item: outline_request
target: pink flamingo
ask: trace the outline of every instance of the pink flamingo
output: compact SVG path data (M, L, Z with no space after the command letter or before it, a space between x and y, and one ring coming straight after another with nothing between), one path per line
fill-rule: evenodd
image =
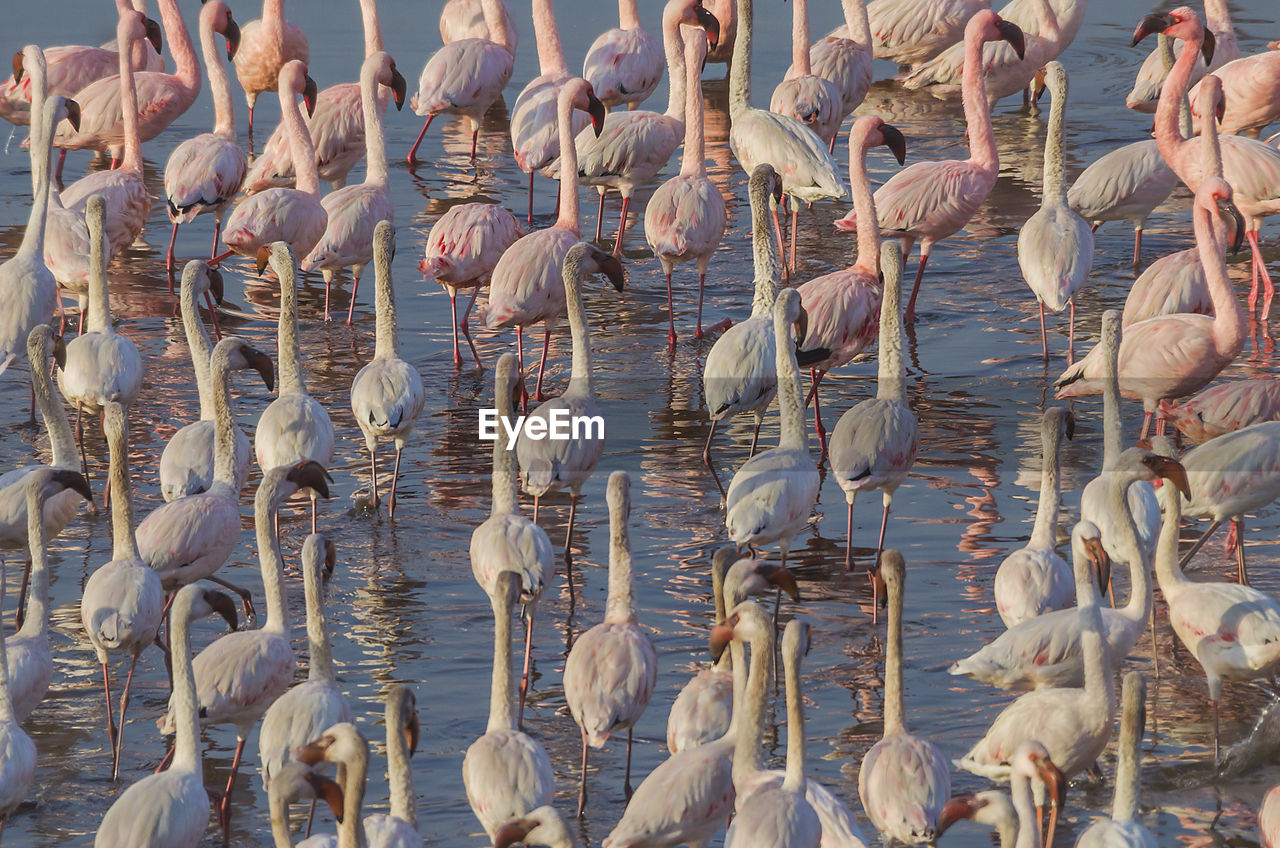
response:
M309 46L305 35L300 28L285 19L284 12L284 0L263 0L262 17L248 22L242 30L242 45L235 58L237 78L245 92L248 108L249 151L253 153L253 118L256 102L260 94L277 86L281 70L290 60L300 60L305 66L309 61Z
M539 61L540 75L529 82L519 94L511 111L510 124L513 150L517 163L529 176L529 188L527 221L532 222L534 172L547 167L560 157L561 152L558 122L558 97L560 89L570 80L576 78L568 70L560 40L551 0L533 0L533 21ZM571 118L572 138L588 125L585 118L575 113Z
M810 53L807 0L793 0L792 42L793 62L787 70L783 81L775 88L770 101L770 111L793 118L808 127L833 150L835 136L845 115L843 94L830 80L814 73ZM868 55L867 67L869 71L870 63Z
M636 187L652 179L666 164L684 137L685 86L700 84L697 70L687 71L682 55L681 24L689 24L704 29L711 44L717 39L718 23L696 0L668 0L663 13L663 41L671 83L667 110L663 113L640 111L619 112L607 116L602 131L590 133L585 129L576 134L575 142L579 181L583 184L596 187L600 198L596 238L599 242L605 194L610 187L617 188L623 197L618 234L612 252L620 256L624 245L630 201ZM564 163L563 159L549 168L551 175L556 176Z
M674 345L676 340L671 292L671 277L674 264L696 260L699 276L699 289L696 338L701 339L704 334L701 321L705 278L710 257L719 246L726 230L726 209L720 190L707 176L705 165L704 103L699 75L706 53L706 41L699 36L685 39L685 72L688 77L686 88L684 147L680 174L662 184L654 193L646 207L644 221L646 239L661 263L666 276L669 319L669 344ZM730 322L726 319L710 330L727 328Z
M904 320L909 324L914 322L916 299L932 247L936 242L953 234L967 224L994 186L999 168L999 159L991 122L991 114L986 89L983 45L990 41L1007 40L1020 57L1025 51L1023 35L1019 27L987 9L974 15L965 29L964 97L963 102L970 152L970 159L917 163L895 175L876 192L875 209L881 235L897 236L902 240L904 258L909 256L915 241L921 241L921 254ZM856 206L852 214L837 223L837 227L846 230L856 229L858 214Z
M1163 87L1155 121L1155 134L1162 156L1188 187L1195 191L1207 174L1212 174L1204 146L1183 136L1178 125L1179 104L1186 94L1197 54L1204 53L1206 60L1212 57L1214 48L1197 13L1184 6L1171 12L1145 16L1135 31L1134 45L1150 34L1161 32L1185 43ZM1252 254L1252 284L1249 300L1250 311L1256 307L1260 276L1266 287L1260 320L1267 321L1275 289L1262 257L1258 239L1262 219L1280 211L1280 151L1256 140L1227 135L1220 140L1221 174L1234 189L1238 207L1248 222L1247 234Z
M200 66L176 0L160 0L159 4L166 37L175 62L175 74L134 69L134 85L137 92L138 132L141 141L148 141L156 137L188 109L198 96L202 82ZM80 131L60 128L53 144L63 150L83 150L110 151L113 167L119 164L125 133L122 106L121 86L115 78L110 77L94 82L76 94L76 100L82 104L82 121Z
M315 111L306 122L313 140L319 177L336 189L344 186L348 174L365 153L364 123L359 81L330 86L317 94ZM296 177L288 135L282 122L276 126L261 152L251 165L244 183L244 191L250 194L271 187L293 187ZM384 49L376 0L360 0L361 15L365 46L364 59ZM378 87L378 114L385 114L391 93L384 87Z
M296 254L306 255L319 240L326 228L327 213L319 198L319 180L311 138L304 124L296 98L301 93L309 114L315 109L316 85L300 60L292 60L281 67L278 87L282 116L291 142L294 163L300 163L296 189L272 188L243 198L228 217L223 234L223 242L230 249L216 258L221 259L232 253L256 257L260 248L281 241L287 242Z
M990 0L874 0L866 6L875 58L890 61L902 66L917 65L929 61L954 44L962 40L967 22L978 12L990 9ZM851 28L836 28L831 36L850 37Z
M216 255L224 212L244 181L247 165L246 154L237 144L233 102L229 81L214 42L214 32L225 35L228 58L233 59L239 44L240 32L229 8L220 0L213 0L202 7L200 18L200 34L203 56L208 70L215 111L215 124L212 132L203 133L182 143L171 153L165 168L165 196L172 228L171 240L165 256L171 294L173 285L174 245L179 225L192 220L204 211L212 211L216 220L211 257Z
M151 206L151 196L144 180L140 133L139 101L134 82L130 46L147 37L144 16L128 8L121 16L117 29L120 74L110 82L119 89L119 104L122 109L124 146L122 159L118 168L90 173L61 192L61 205L83 217L89 198L101 194L106 205L106 228L109 256L114 256L134 242L143 229Z
M468 319L481 287L487 283L501 255L525 234L514 215L501 205L475 202L451 207L432 227L427 238L424 258L418 266L423 275L440 283L449 294L453 319L453 354L455 367L462 365L457 331L464 333L477 369L482 367L476 348L469 331ZM461 288L472 288L472 295L459 323L456 311L456 293Z
M605 31L592 42L584 61L582 77L589 81L606 108L625 104L631 110L650 96L662 78L664 67L662 46L644 30L641 24L636 0L619 0L619 26Z
M824 454L826 450L826 431L821 421L818 388L827 371L850 361L876 338L881 297L879 270L881 233L877 228L868 226L857 231L858 252L854 262L847 268L810 280L798 288L809 322L801 353L823 351L826 355L816 361L809 360L815 416L815 430ZM849 136L850 177L854 207L853 214L865 221L876 220L877 211L866 167L866 152L871 147L883 145L891 150L900 164L905 160L906 142L900 131L874 116L863 116L854 123Z
M1124 327L1156 316L1183 313L1213 314L1213 304L1210 291L1197 249L1194 247L1159 258L1132 285L1125 301L1122 322Z
M1159 409L1162 417L1169 421L1185 436L1192 441L1198 443L1266 421L1280 421L1280 382L1272 378L1234 381L1209 388L1181 404L1166 400L1161 402Z
M1143 400L1144 418L1140 439L1145 439L1160 400L1188 396L1206 385L1241 352L1245 336L1245 315L1232 290L1225 262L1229 221L1235 221L1235 247L1242 241L1243 219L1233 203L1231 186L1220 177L1209 177L1201 181L1195 197L1194 223L1197 245L1213 299L1214 315L1184 314L1158 316L1126 327L1120 347L1118 369L1122 396ZM1104 368L1103 345L1099 345L1056 380L1057 399L1096 395L1102 391ZM1159 433L1165 429L1161 418Z
M717 20L720 26L720 36L717 44L709 47L707 58L707 63L730 64L736 39L737 19L737 5L736 0L704 0L703 5Z
M420 76L419 87L410 104L416 115L427 117L407 157L411 166L417 161L416 153L431 123L437 114L453 114L466 118L472 133L471 160L475 157L481 117L500 96L511 76L514 66L514 51L510 44L499 0L481 0L487 26L493 39L471 38L447 43L429 59Z
M872 80L872 42L870 25L865 0L842 0L846 34L839 36L833 33L815 43L808 51L814 74L831 82L841 95L840 121L852 113L864 100ZM835 144L832 137L832 151Z
M523 370L523 328L540 320L544 325L544 341L536 389L537 400L543 401L542 383L551 334L566 304L562 278L562 265L568 250L580 239L577 154L573 143L571 116L574 110L586 111L597 134L603 129L607 113L588 82L575 77L559 86L558 109L562 172L558 219L554 226L525 235L502 254L492 273L486 322L490 329L516 326L519 359Z
M1256 139L1261 129L1280 119L1280 51L1269 50L1264 52L1237 59L1222 65L1212 72L1221 80L1225 101L1225 109L1220 122L1220 132L1230 135L1239 133ZM1202 84L1196 84L1188 94L1193 115L1199 117L1198 97Z
M364 60L361 71L361 82L367 167L365 182L339 189L327 195L320 203L327 217L324 232L300 265L303 271L322 270L326 286L325 319L329 318L329 292L334 273L344 267L352 267L353 285L346 325L351 324L362 269L373 259L374 228L380 220L393 221L394 210L389 194L389 179L382 119L378 109L377 94L380 86L388 86L392 91L397 110L403 107L407 85L391 56L384 52L378 52Z
M1198 82L1204 75L1240 57L1240 51L1234 31L1227 0L1205 0L1204 7L1207 28L1214 38L1215 47L1211 58L1197 56L1190 79L1192 83ZM1126 98L1126 108L1142 113L1151 114L1156 112L1163 84L1169 73L1170 65L1166 65L1161 48L1157 47L1148 54L1137 75L1132 89Z
M442 42L446 44L466 38L479 38L494 41L485 20L481 0L447 0L440 14L439 26ZM507 30L511 53L516 53L519 37L515 20L512 16L505 0L500 0L502 15Z

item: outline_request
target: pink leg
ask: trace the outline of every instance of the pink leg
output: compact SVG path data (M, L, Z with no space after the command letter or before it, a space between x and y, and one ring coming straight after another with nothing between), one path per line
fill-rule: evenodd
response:
M248 153L251 158L254 154L253 134L254 118L254 113L255 109L253 104L250 104L248 108Z
M470 155L470 160L474 162L476 155L478 139L478 125L477 128L473 133Z
M518 706L518 728L523 727L523 712L528 693L531 658L531 650L534 615L531 607L525 607L525 640L522 675L519 689Z
M798 226L798 215L800 204L798 200L793 204L792 214L790 240L790 255L789 260L784 263L790 273L795 273L797 263L796 254L796 246Z
M545 365L549 350L550 330L549 328L544 331L544 343L540 361L538 377L536 383L535 396L537 401L541 402L547 399L542 390L545 369Z
M698 297L697 320L695 334L695 339L701 339L704 335L702 327L702 315L705 280L705 273L699 272L699 292Z
M853 501L847 501L847 523L846 546L846 558L845 556L846 571L850 573L853 571L852 564L851 541L852 533Z
M520 369L522 380L522 412L527 414L528 408L529 395L527 391L523 386L524 367L523 350L523 326L517 326L517 348L518 362Z
M780 256L785 257L784 243L780 227L779 218L775 207L771 212L779 252ZM790 276L785 261L783 263L783 278L784 282L789 281Z
M479 293L480 287L476 286L464 312L461 322L461 329L466 339L471 351L475 365L479 368L483 367L479 359L478 352L469 331L469 315L473 308Z
M602 236L602 230L605 201L605 192L599 192L597 220L597 227L595 237L595 242L600 243Z
M1139 228L1134 230L1134 247L1133 264L1136 268L1140 263L1142 230Z
M130 696L131 684L136 664L137 656L136 652L132 657L124 689L121 697L120 706L119 730L117 734L115 748L113 754L113 781L118 779L119 764L123 741L123 729L125 725L125 715Z
M1070 302L1069 335L1068 358L1068 366L1072 365L1074 361L1074 341L1075 307L1074 298Z
M1043 360L1046 364L1049 360L1049 356L1047 346L1047 335L1045 321L1045 309L1042 301L1038 303L1039 309L1039 318L1042 340Z
M353 287L346 324L347 326L351 326L353 318L354 308L360 280L360 276L354 276Z
M533 192L534 174L531 170L529 174L528 199L527 223L532 223L533 205Z
M674 347L677 339L674 327L674 313L672 296L671 273L669 269L666 276L669 322L669 346Z
M230 774L220 806L219 817L222 826L225 845L229 834L231 793L241 760L245 743L245 739L238 739Z
M407 160L410 165L416 164L416 152L426 133L434 117L434 114L429 114L422 129L418 135L408 155Z
M1139 443L1146 443L1150 426L1153 415L1153 412L1145 412L1142 426L1139 438Z
M907 324L912 324L915 320L915 305L919 289L929 257L928 248L922 245L922 252L912 290L905 313L904 319Z
M217 267L221 262L234 254L233 250L229 249L212 257L209 263L210 267Z
M175 220L172 225L171 238L166 255L166 269L171 272L174 270L174 249L179 223ZM174 295L173 280L172 273L169 274L169 293Z
M625 196L623 197L618 236L613 250L614 256L621 256L623 249L626 232L630 198Z
M221 218L217 217L215 220L215 228L211 250L211 259L217 255L217 247L220 237L222 222Z
M818 395L818 387L826 372L811 368L811 379L814 409L815 431L820 443L821 455L825 456L827 451L826 432L821 420L820 409L820 403Z
M451 303L452 329L453 353L453 361L456 369L461 367L461 358L458 337L458 325L456 313L456 290L449 287L448 292Z

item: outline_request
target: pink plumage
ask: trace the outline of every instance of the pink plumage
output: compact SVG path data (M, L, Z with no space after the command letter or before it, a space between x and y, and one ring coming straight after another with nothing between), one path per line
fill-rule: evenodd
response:
M641 25L636 0L619 0L619 26L606 31L596 38L588 50L584 63L582 76L592 83L597 95L606 106L611 107L626 104L630 109L650 96L661 80L664 68L662 45L645 31Z
M1233 381L1209 388L1181 404L1166 400L1160 403L1160 414L1190 440L1198 443L1263 422L1280 420L1280 382L1272 378Z
M249 111L248 125L250 140L252 141L253 115L257 99L263 93L276 87L281 71L290 60L300 60L305 66L309 61L309 46L305 35L300 28L286 20L284 16L284 0L263 0L261 18L247 22L242 31L242 45L235 58L236 75L245 93Z

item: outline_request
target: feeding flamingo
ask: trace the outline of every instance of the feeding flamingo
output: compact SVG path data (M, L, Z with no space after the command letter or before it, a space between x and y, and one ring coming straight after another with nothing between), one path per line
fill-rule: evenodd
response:
M1001 791L991 790L955 796L946 803L939 818L938 831L939 837L956 822L964 818L991 826L998 832L1000 848L1041 848L1047 844L1042 833L1042 823L1037 817L1033 794L1033 785L1058 786L1066 782L1045 747L1032 739L1020 744L1010 758L1010 779L1012 800Z
M261 18L249 21L242 29L242 45L235 58L235 67L238 80L244 90L248 107L249 153L253 153L253 117L257 99L263 93L276 87L281 73L286 65L293 60L301 61L305 66L309 61L309 48L307 38L300 28L285 19L284 0L263 0ZM295 163L303 158L295 154Z
M1140 672L1130 671L1124 676L1122 690L1122 714L1118 748L1118 760L1110 819L1095 820L1077 839L1076 848L1157 848L1156 839L1142 823L1139 808L1139 798L1141 786L1142 740L1144 734L1147 689L1145 680Z

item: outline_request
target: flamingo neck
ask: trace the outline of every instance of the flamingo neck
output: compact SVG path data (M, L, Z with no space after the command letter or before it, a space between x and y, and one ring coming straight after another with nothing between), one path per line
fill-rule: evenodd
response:
M1110 310L1103 315L1102 337L1105 377L1103 383L1103 416L1104 446L1103 469L1108 470L1114 467L1123 449L1123 427L1121 415L1121 399L1119 387L1119 369L1118 362L1121 339L1121 314L1116 310Z
M490 733L517 729L512 699L511 613L510 596L504 597L503 581L500 581L491 596L495 625L494 631L495 635L494 657L491 684L490 713L486 732Z
M385 50L378 12L377 0L360 0L360 7L365 46L365 59L376 53Z
M762 769L763 759L762 747L765 729L765 712L774 641L771 626L750 642L750 661L745 696L743 700L742 720L737 729L732 768L733 781L735 785L743 783ZM735 721L738 710L735 703Z
M1155 574L1163 595L1167 596L1184 586L1189 585L1192 581L1188 580L1179 566L1178 535L1181 516L1181 495L1173 485L1166 483L1156 492L1163 514L1155 554Z
M278 43L283 39L286 21L284 7L284 0L263 0L262 14L260 19L263 35Z
M132 489L129 476L127 419L121 407L120 411L120 426L111 428L107 435L110 456L109 473L109 485L111 489L111 513L113 542L113 560L137 562L140 558L134 530L134 507L132 499Z
M109 249L105 227L105 210L100 195L95 203L89 204L86 208L86 223L89 235L90 247L88 310L87 331L94 333L110 333L114 332L109 300L109 287L106 270L109 254Z
M619 28L625 30L632 30L639 29L641 25L639 16L637 0L619 0L618 6L619 12Z
M774 321L777 386L777 397L780 415L780 427L779 448L802 449L808 452L804 429L804 410L800 382L800 377L789 323L775 310Z
M560 163L560 191L558 216L555 226L571 231L575 236L579 235L580 227L578 189L578 157L575 145L571 116L574 108L568 85L561 89L557 105L557 117L561 156Z
M858 253L854 264L873 275L877 274L880 260L881 238L872 188L866 165L867 137L865 131L855 127L850 136L850 178L851 192L857 220L865 223L857 228Z
M202 82L200 64L196 56L193 44L176 0L158 0L164 34L175 63L175 72L172 76L189 92L198 93Z
M196 596L194 591L181 591L174 603L171 621L171 652L173 667L173 700L175 723L175 737L172 770L199 774L201 767L199 713L191 654L190 626L192 615L191 599Z
M669 92L668 105L664 114L670 119L680 124L684 124L684 114L686 106L686 88L688 81L685 67L684 44L680 29L680 8L670 5L663 17L663 45L669 80Z
M900 302L902 274L902 263L900 259L889 263L897 267L885 267L885 282L880 303L877 399L900 401L905 400L905 366L903 354L903 335Z
M851 40L855 42L861 49L870 52L871 48L871 34L868 14L865 0L842 0L842 9L845 22Z
M322 571L324 562L324 545L311 545L310 538L304 550L303 574L306 611L306 625L309 650L308 680L333 684L336 680L333 662L331 641L327 629L327 621L323 595Z
M787 742L785 775L782 788L786 791L799 795L805 793L806 779L805 775L806 763L805 718L800 676L801 666L800 650L790 650L784 658L784 669L786 696L787 724Z
M362 744L356 745L350 755L340 763L347 776L342 785L344 802L343 820L339 827L338 838L338 848L367 848L367 836L363 822L363 800L366 788L369 759L368 747L361 739Z
M1053 204L1063 207L1067 206L1067 190L1065 182L1065 110L1067 94L1067 82L1065 76L1061 79L1061 90L1053 95L1051 103L1051 110L1043 161L1043 179L1042 204Z
M1030 778L1025 775L1015 772L1011 777L1011 799L1018 822L1017 840L1014 848L1041 848L1041 840Z
M1202 173L1204 177L1213 176L1223 178L1223 161L1217 123L1213 106L1202 100L1201 126L1202 160ZM1206 91L1209 86L1202 86L1201 90Z
M481 7L483 16L491 41L502 47L514 55L511 36L507 26L507 19L502 6L500 0L481 0Z
M305 393L305 388L302 380L300 358L300 346L298 334L297 295L295 279L293 271L290 267L280 274L280 283L281 295L277 337L279 380L279 396Z
M47 639L49 600L49 569L46 525L44 517L45 499L41 497L40 487L29 484L26 501L27 509L27 525L30 559L30 591L24 623L16 635L25 639L30 639L44 635Z
M611 623L637 623L637 609L634 593L631 548L630 550L628 523L630 511L630 500L628 495L616 500L610 499L609 507L610 517L610 541L608 591L604 621Z
M705 56L705 51L700 51L697 39L704 37L699 30L695 36L685 41L684 74L685 78L684 115L685 135L680 174L684 176L705 176L705 145L704 102L700 77L701 56Z
M399 359L399 349L397 327L398 322L394 287L391 271L392 251L390 243L378 243L375 239L374 253L376 326L375 327L375 358L379 359L394 360Z
M1120 737L1118 747L1118 759L1111 817L1114 822L1133 822L1137 816L1140 788L1141 743L1144 730L1143 721L1145 686L1141 679L1127 676L1124 683Z
M389 178L384 126L378 100L378 75L381 69L379 65L372 62L366 62L361 71L360 87L361 95L361 105L364 123L367 168L365 184L385 190L389 184Z
M267 618L262 630L271 633L289 633L289 622L283 587L283 562L279 536L276 530L276 516L278 505L282 498L281 490L284 479L283 475L276 474L261 483L255 497L255 525L261 575L268 607Z
M76 441L60 394L56 394L49 372L50 352L49 348L51 336L41 333L38 337L38 347L28 346L29 361L38 365L32 369L32 380L37 403L50 440L52 465L58 468L78 468L80 460Z
M141 39L133 42L131 51L134 68L147 68L150 55L156 55L148 40ZM116 0L117 13L131 9L147 16L147 0ZM36 114L33 108L32 115Z
M592 398L594 393L592 356L588 321L581 294L582 269L580 262L567 257L563 269L563 283L566 299L568 320L570 325L572 349L572 361L569 389L565 392Z
M1035 37L1041 41L1056 45L1060 43L1062 34L1061 23L1049 0L1033 0L1037 22L1038 31Z
M188 277L185 273L180 289L180 310L196 381L200 404L200 420L214 420L215 414L211 379L210 362L212 354L212 345L207 331L200 316L196 288L197 275L193 273Z
M1192 73L1203 44L1203 31L1198 29L1192 36L1184 41L1175 61L1162 86L1154 122L1154 134L1162 156L1167 162L1182 164L1186 140L1179 126L1178 116L1181 103L1186 96Z
M810 56L810 34L809 21L807 13L807 0L793 0L792 41L792 67L789 72L792 77L805 76L812 76L812 71Z
M124 140L122 168L141 173L143 165L141 154L138 118L138 102L131 59L130 41L122 32L116 41L119 55L119 79Z
M729 98L731 120L736 119L741 113L750 108L751 88L751 64L753 17L752 0L737 0L738 22L735 38L730 69Z
M499 419L493 448L491 494L492 501L491 516L518 515L519 511L516 469L507 429L503 423L511 420L513 416L512 401L512 386L507 380L503 379L495 382L495 405Z
M540 71L540 75L559 74L567 74L568 70L563 51L551 0L533 0L533 21Z
M34 113L39 123L37 135L32 140L30 157L33 176L33 201L28 223L18 253L37 259L43 265L47 213L50 201L51 169L52 162L51 149L56 117L55 111L42 107L40 112Z
M1239 352L1239 343L1243 340L1245 317L1243 311L1234 293L1225 263L1225 239L1219 239L1212 213L1197 203L1193 216L1196 244L1205 275L1214 309L1213 334L1219 352L1232 358Z
M726 564L718 558L714 558L712 565L713 604L715 612L715 621L720 622L726 618L726 610L724 588L724 583ZM718 670L725 671L730 669L732 655L732 651L725 651L713 666Z
M43 115L48 94L47 71L47 63L42 49L33 45L23 49L23 70L30 79L30 106L31 124L34 129L43 131L44 127ZM40 189L40 169L35 164L38 148L46 146L44 142L37 134L31 140L33 198L39 197ZM44 171L48 171L47 160ZM50 155L46 150L45 155Z
M303 120L297 97L289 83L282 80L278 90L281 108L281 120L289 140L290 150L296 173L296 189L317 198L319 197L319 178L313 142L310 133ZM370 132L374 127L366 123L366 137ZM370 142L366 139L367 150ZM362 89L362 105L364 98Z
M228 76L223 61L222 56L216 44L216 35L212 28L212 24L202 14L199 33L204 64L208 70L210 88L214 104L215 118L213 132L235 142L235 120L234 103Z
M1164 77L1168 75L1176 60L1174 49L1174 39L1162 33L1158 35L1158 44L1157 49L1161 60ZM1178 126L1180 135L1185 138L1189 138L1193 134L1192 117L1188 98L1184 96L1179 100Z
M903 613L904 609L903 586L890 584L888 588L888 619L885 654L885 683L883 717L883 738L906 734L902 673Z
M962 100L970 150L970 161L984 170L994 174L999 168L998 154L991 121L990 106L988 101L983 56L984 43L980 27L971 27L966 30L962 79Z
M1056 543L1060 506L1060 454L1062 438L1062 426L1057 417L1046 415L1042 430L1042 475L1037 512L1029 546L1043 550L1052 549Z
M771 198L767 186L752 184L751 189L752 245L754 272L754 290L751 317L765 319L770 318L777 295L780 263L776 244L770 231L770 208Z
M408 719L405 708L407 698L394 694L388 702L385 716L390 805L390 813L392 817L408 822L417 830L417 810L409 749L403 731Z
M237 491L236 432L230 389L231 362L226 347L215 350L210 363L211 379L211 393L214 411L215 428L213 482L226 486L229 492Z

